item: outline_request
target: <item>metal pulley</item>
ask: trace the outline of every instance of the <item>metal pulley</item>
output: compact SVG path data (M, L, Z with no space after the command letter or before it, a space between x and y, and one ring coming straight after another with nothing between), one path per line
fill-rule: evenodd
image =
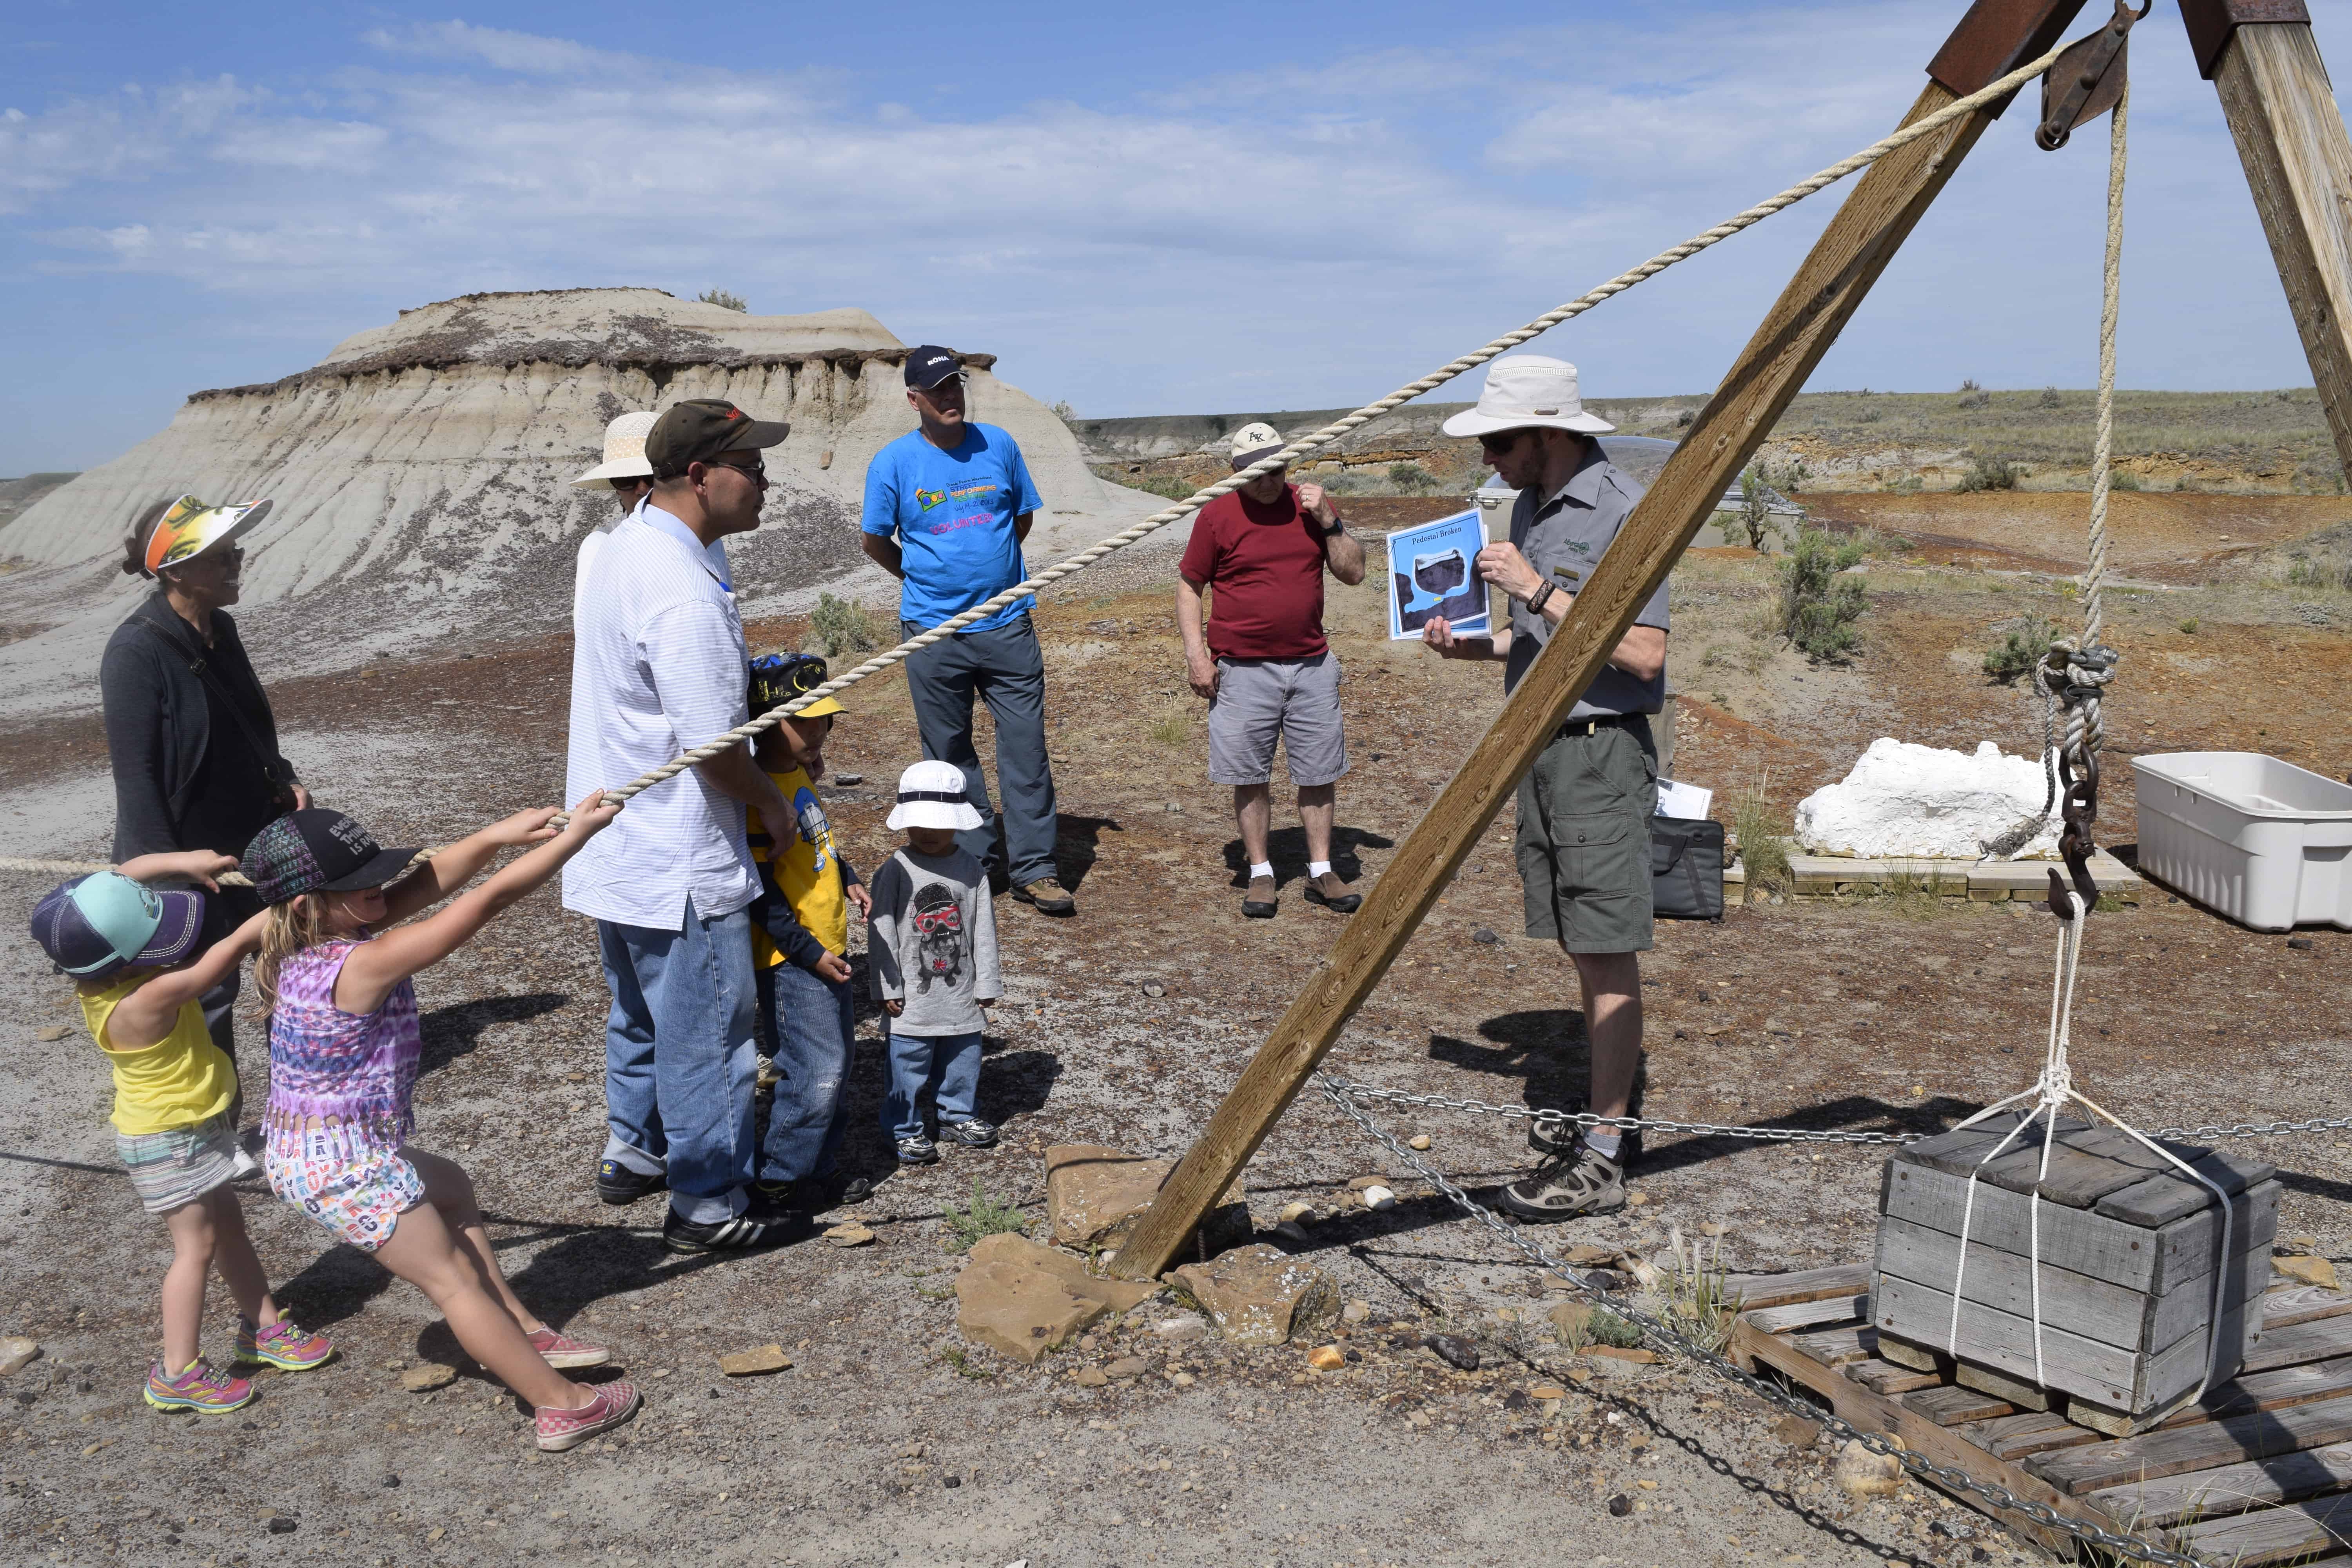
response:
M2153 0L2134 10L2126 0L2116 0L2115 15L2105 28L2067 48L2043 76L2042 116L2034 134L2038 147L2053 152L2065 145L2074 129L2112 110L2121 96L2127 79L2127 45L2129 30L2153 8Z

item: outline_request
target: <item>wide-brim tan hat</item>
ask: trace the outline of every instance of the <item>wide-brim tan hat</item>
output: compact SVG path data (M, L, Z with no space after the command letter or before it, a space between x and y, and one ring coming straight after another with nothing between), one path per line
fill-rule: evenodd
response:
M1585 434L1609 433L1617 426L1582 408L1576 365L1540 355L1514 355L1496 360L1490 368L1476 408L1449 417L1441 428L1447 437L1467 437L1516 428L1548 427Z
M628 412L611 420L605 433L603 461L570 482L576 487L601 486L614 479L653 477L653 469L645 454L646 440L658 416L652 412Z

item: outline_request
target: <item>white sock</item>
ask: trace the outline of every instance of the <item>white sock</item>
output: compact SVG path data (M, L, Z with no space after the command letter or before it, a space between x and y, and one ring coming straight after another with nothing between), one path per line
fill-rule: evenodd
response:
M1250 864L1249 874L1253 879L1262 877L1271 879L1274 873L1270 862L1258 862Z
M1622 1134L1621 1130L1595 1128L1586 1132L1585 1142L1593 1152L1613 1163L1619 1159Z
M1310 861L1307 868L1309 879L1319 877L1332 869L1331 863L1327 861Z

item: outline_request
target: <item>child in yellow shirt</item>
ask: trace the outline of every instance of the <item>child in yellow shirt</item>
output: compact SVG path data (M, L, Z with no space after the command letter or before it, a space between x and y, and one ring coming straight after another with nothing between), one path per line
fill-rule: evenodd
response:
M791 824L768 823L754 810L748 824L751 852L761 868L762 893L752 908L757 993L763 1033L779 1076L756 1188L766 1211L816 1210L858 1195L850 1190L835 1194L822 1185L834 1176L845 1126L841 1094L851 1059L855 1011L847 950L848 908L869 909L867 891L841 854L814 784L824 774L824 747L841 707L830 695L779 722L754 741L754 756L794 810ZM766 655L751 661L748 700L753 717L784 705L827 681L826 662L813 656Z
M148 1373L145 1401L158 1409L218 1414L240 1408L254 1397L250 1381L215 1371L196 1354L208 1274L217 1267L240 1311L234 1360L299 1371L319 1366L334 1353L327 1337L300 1330L279 1313L228 1184L236 1173L236 1068L211 1038L199 999L259 947L264 915L257 916L192 961L205 917L203 892L149 889L145 881L181 878L215 888L213 878L237 866L236 858L205 850L137 857L113 870L77 879L49 892L37 906L31 925L37 942L61 971L75 978L86 1024L112 1068L118 1152L146 1212L163 1215L175 1254L163 1285L163 1352Z

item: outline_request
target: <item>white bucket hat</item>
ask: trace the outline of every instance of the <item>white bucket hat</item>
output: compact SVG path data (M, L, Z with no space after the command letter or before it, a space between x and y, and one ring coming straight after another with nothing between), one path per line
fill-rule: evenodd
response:
M965 775L958 766L942 761L926 761L911 765L900 775L896 804L886 823L893 832L909 827L937 828L961 831L981 828L983 820L967 798Z
M1608 433L1617 427L1581 408L1577 368L1573 364L1541 355L1514 355L1494 361L1475 409L1450 416L1441 428L1446 437L1475 437L1508 429L1549 426L1585 434Z
M646 437L658 417L654 412L630 412L614 418L608 425L604 439L603 461L570 482L576 487L604 486L611 479L624 478L653 478L653 470L645 454Z

